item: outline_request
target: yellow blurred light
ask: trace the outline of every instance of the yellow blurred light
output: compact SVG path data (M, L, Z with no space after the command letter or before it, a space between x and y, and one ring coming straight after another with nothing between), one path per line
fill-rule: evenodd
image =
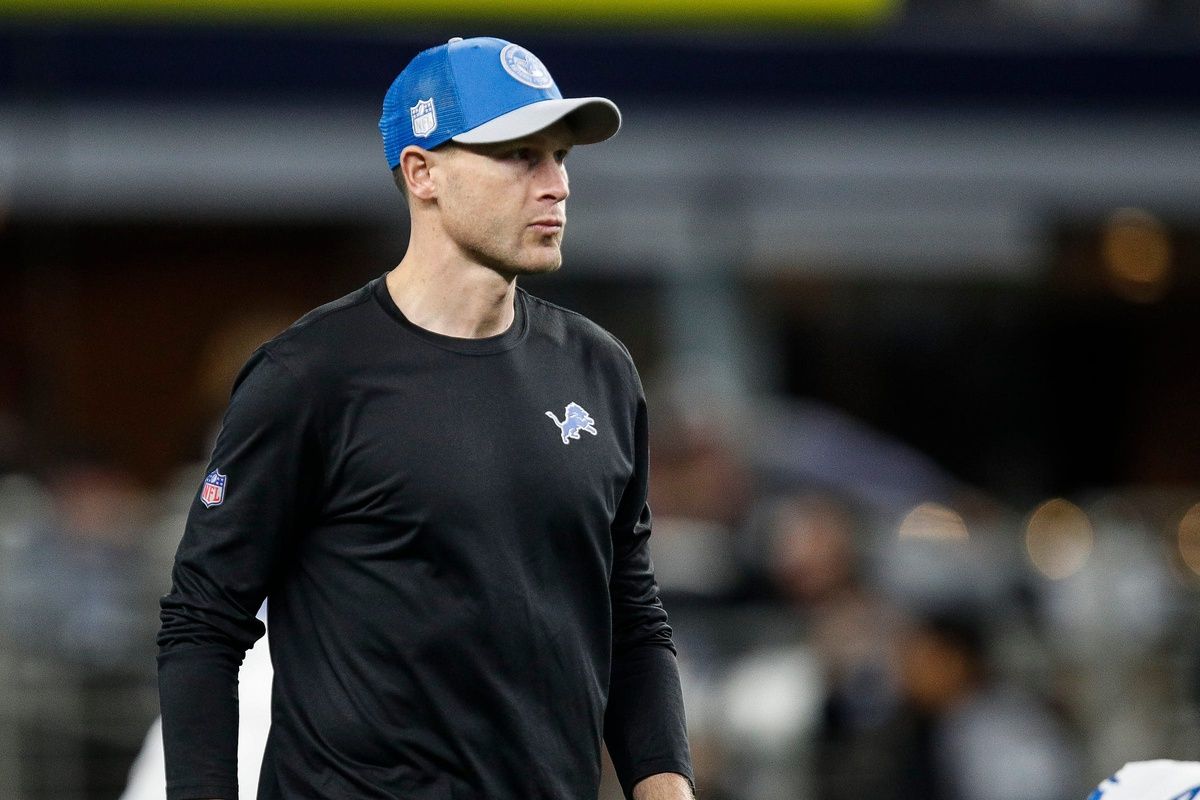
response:
M1170 280L1172 252L1169 235L1164 225L1153 215L1141 209L1126 208L1115 211L1108 221L1103 234L1102 250L1107 277L1114 291L1127 299L1137 302L1151 302L1161 298Z
M1037 507L1029 518L1026 529L1026 545L1029 558L1034 567L1048 578L1059 581L1076 573L1084 566L1094 547L1094 533L1087 515L1077 506L1064 499L1057 498L1048 501Z
M1185 565L1195 573L1200 576L1200 503L1197 503L1186 512L1180 521L1178 528L1178 544L1180 555Z
M900 538L962 541L968 539L969 533L963 518L950 507L927 501L915 507L907 514L901 523L898 531Z

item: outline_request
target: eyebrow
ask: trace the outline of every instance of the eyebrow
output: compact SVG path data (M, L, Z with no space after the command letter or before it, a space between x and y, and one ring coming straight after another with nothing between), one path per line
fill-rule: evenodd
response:
M510 147L537 147L542 146L556 150L565 149L570 150L573 146L573 142L556 142L548 137L540 137L536 135L519 139L511 140L505 143L496 143Z
M477 145L469 145L466 149L471 150L491 158L499 157L518 149L529 147L537 149L541 149L544 144L536 140L522 139L516 139L503 142ZM569 152L573 146L570 142L560 146L546 147L549 151L555 154Z

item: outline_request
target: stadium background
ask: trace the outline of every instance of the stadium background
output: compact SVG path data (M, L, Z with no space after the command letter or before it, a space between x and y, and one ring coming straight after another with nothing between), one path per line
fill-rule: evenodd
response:
M525 1L438 3L318 0L49 2L0 1L0 796L19 800L115 798L156 709L153 650L157 600L233 374L251 349L310 307L344 294L397 262L406 243L406 214L385 167L375 125L383 90L416 50L455 35L493 34L523 43L545 60L565 93L609 95L623 107L627 126L613 142L574 153L565 269L526 288L595 318L631 346L651 395L656 562L679 642L701 797L755 800L925 797L947 800L1072 800L1129 759L1200 756L1200 326L1200 9L1185 0L844 0L578 3L556 9Z

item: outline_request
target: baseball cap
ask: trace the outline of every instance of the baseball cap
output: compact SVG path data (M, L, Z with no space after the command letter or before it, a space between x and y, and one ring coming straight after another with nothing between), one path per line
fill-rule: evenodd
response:
M615 103L601 96L564 99L549 72L538 58L521 46L493 37L456 38L418 54L393 81L384 99L382 115L379 123L389 168L397 167L402 149L413 144L429 150L449 140L471 144L482 144L505 141L537 132L565 118L573 130L576 144L589 144L605 140L618 132L622 118Z

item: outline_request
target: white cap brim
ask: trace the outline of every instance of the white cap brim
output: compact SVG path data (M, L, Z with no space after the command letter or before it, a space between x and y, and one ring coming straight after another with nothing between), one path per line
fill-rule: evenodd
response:
M487 144L514 140L540 131L565 118L575 137L574 144L588 144L600 142L613 136L620 128L621 116L617 106L608 99L599 97L542 100L516 109L451 138L455 141L466 144Z

